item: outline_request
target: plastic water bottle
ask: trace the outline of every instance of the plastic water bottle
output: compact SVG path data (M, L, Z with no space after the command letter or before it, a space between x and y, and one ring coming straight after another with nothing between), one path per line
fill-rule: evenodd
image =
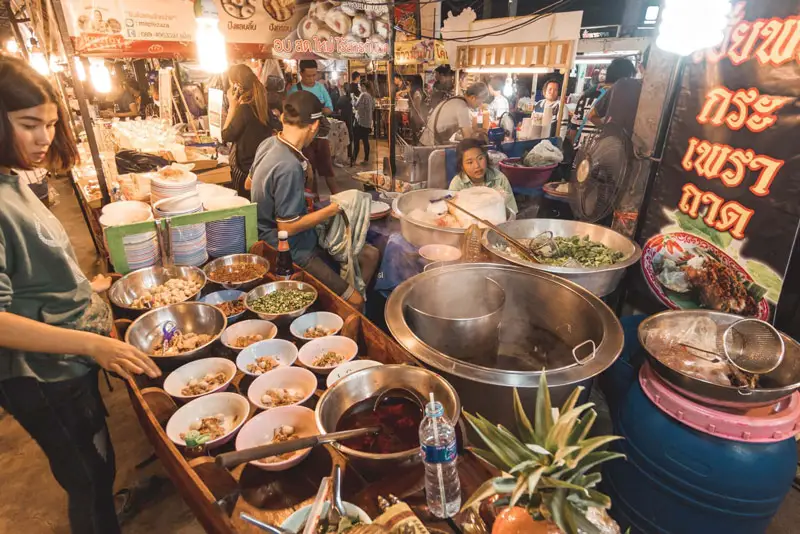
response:
M419 433L425 471L425 483L427 504L431 513L440 518L452 517L460 510L461 504L460 482L457 467L457 447L455 430L452 424L444 415L444 409L441 403L435 401L431 392L431 402L425 407L425 416L420 426Z

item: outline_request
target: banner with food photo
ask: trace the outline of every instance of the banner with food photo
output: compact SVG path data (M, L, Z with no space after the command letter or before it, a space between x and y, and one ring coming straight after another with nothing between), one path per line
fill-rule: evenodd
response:
M172 57L180 59L194 57L196 53L195 0L67 0L64 4L70 34L78 54L120 57ZM305 18L310 6L309 1L283 0L212 0L219 20L219 30L225 38L231 57L270 57L275 39L283 39L296 31L300 21Z
M666 151L645 208L642 232L642 281L660 305L675 309L707 308L770 320L779 305L800 222L800 161L797 157L800 85L795 82L799 48L796 0L756 0L736 3L727 37L719 47L687 58L679 100L672 121Z
M341 59L387 59L390 55L391 27L388 4L377 0L342 1L330 0L316 0L307 5L294 31L284 38L273 40L273 57L297 59L308 58Z

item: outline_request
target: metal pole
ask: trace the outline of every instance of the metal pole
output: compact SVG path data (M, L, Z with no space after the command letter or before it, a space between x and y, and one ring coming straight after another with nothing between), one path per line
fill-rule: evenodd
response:
M21 52L26 61L29 59L29 56L26 44L18 26L19 23L14 12L11 4L11 0L6 0L4 3L8 13L13 32L18 43Z
M90 115L83 85L78 76L74 61L70 59L77 56L68 33L62 0L51 0L62 44L67 58L67 62L73 81L83 124L95 168L102 197L102 205L108 205L111 201L97 142L94 132L92 119ZM88 75L89 69L85 69Z
M570 68L565 68L563 78L561 95L559 109L557 116L557 120L555 133L555 137L560 137L562 118L565 110L567 97L567 89L569 78Z
M389 57L387 63L387 81L389 89L389 114L388 119L389 141L389 159L391 179L391 191L395 190L396 150L396 127L394 114L396 93L393 81L394 73L394 67L395 27L395 16L393 7L389 5L389 19L392 30L390 34L389 45Z

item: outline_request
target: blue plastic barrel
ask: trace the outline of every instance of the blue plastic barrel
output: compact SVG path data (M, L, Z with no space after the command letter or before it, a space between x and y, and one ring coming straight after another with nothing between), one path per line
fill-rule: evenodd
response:
M616 413L619 405L624 399L628 390L637 379L639 370L644 360L640 353L642 349L638 339L638 326L648 315L633 315L620 318L624 336L623 350L619 358L603 373L598 377L597 381L612 414Z
M621 460L606 463L603 471L603 488L612 500L611 515L619 522L624 532L629 526L633 534L760 534L765 531L791 487L797 463L797 445L793 438L771 443L749 443L718 438L689 428L663 412L646 396L636 379L615 414L615 431L625 439L615 443L615 448L627 456L627 461Z

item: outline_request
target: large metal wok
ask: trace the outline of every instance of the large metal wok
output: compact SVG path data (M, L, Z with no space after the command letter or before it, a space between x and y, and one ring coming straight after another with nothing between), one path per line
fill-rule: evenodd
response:
M687 330L687 326L702 318L710 318L723 330L742 318L736 315L708 310L686 310L682 311L666 311L647 318L640 325L638 331L639 340L655 372L674 388L686 396L707 404L736 409L749 409L754 407L771 405L787 397L800 388L800 343L781 333L785 344L785 353L783 361L779 367L770 373L759 377L758 388L750 389L717 384L688 374L667 365L659 359L659 354L653 347L657 340L651 336L675 335L676 343L681 340L680 335Z
M552 219L527 219L507 222L498 226L512 238L521 239L531 239L545 232L552 232L554 237L586 236L624 254L623 260L613 265L596 268L574 268L530 263L518 257L496 248L495 245L504 243L504 239L491 229L485 232L482 239L483 246L493 258L532 269L544 271L560 276L578 284L600 297L606 296L614 291L621 281L628 267L638 262L641 256L641 250L638 245L624 236L608 228L584 222Z
M590 388L594 377L610 366L620 354L623 344L622 328L614 313L599 299L580 286L548 273L509 265L489 264L462 264L443 267L422 273L406 281L393 291L386 305L386 319L390 331L401 345L426 365L434 369L454 386L466 410L480 413L493 421L513 426L512 388L517 387L526 406L533 407L541 372L545 368L554 404L562 404L578 384ZM476 355L461 351L447 354L434 347L447 332L438 332L435 339L423 339L429 335L425 329L415 328L411 307L435 309L437 299L449 303L438 315L453 315L439 319L451 319L450 335L456 335L464 329L464 321L473 321L476 335L481 333L487 339L475 342L491 347L491 336L498 336L499 348L495 354ZM487 327L477 302L485 299L487 278L501 287L505 297L501 312L499 329ZM442 329L447 328L447 321L438 321ZM468 310L478 310L465 320Z

